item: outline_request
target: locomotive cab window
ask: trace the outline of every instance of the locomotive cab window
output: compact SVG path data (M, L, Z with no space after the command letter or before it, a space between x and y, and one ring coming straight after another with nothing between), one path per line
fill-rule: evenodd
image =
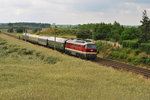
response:
M88 44L84 47L86 48L91 49L96 49L96 45L94 44Z

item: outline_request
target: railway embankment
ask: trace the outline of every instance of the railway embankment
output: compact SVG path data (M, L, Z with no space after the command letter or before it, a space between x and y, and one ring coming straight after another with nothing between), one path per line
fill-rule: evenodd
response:
M105 100L114 100L124 97L123 99L128 100L132 99L133 100L149 100L150 94L149 95L150 88L150 84L149 79L145 79L133 74L122 71L115 70L111 68L104 67L96 63L90 61L86 61L81 59L56 52L49 49L16 39L1 34L0 39L3 41L1 46L6 46L5 51L9 51L9 49L14 47L20 48L24 48L28 51L29 50L34 50L33 53L40 52L45 56L48 56L56 58L60 60L53 64L45 63L35 57L29 58L30 54L28 55L21 55L20 57L16 57L8 55L4 57L0 55L0 98L3 100L20 100L24 99L33 100L33 99L40 100L44 99L45 100L53 99L54 100L74 100L78 99L83 100L87 99L92 100L102 99Z

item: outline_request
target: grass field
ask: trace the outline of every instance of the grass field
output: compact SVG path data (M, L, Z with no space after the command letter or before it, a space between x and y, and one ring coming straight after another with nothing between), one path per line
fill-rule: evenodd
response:
M17 40L7 36L1 34L0 37L0 100L150 100L150 81L134 74L120 71L109 68L104 67L92 62L83 60L60 53L56 51L28 43L23 41Z

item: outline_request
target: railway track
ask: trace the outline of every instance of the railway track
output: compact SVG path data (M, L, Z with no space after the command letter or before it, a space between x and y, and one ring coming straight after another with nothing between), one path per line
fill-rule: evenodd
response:
M135 74L139 74L147 78L150 78L150 70L137 67L122 63L114 61L107 59L97 57L97 59L92 62L94 62L104 66L116 68L115 69L123 70L135 73ZM6 33L2 33L4 34L11 37L18 39L21 39L19 37L11 34Z
M3 33L3 34L14 38L19 39L19 37L8 33Z
M111 67L116 69L123 70L135 73L135 74L139 74L147 78L150 78L150 70L137 67L126 64L123 63L110 60L101 58L98 57L94 62L95 62L104 66Z

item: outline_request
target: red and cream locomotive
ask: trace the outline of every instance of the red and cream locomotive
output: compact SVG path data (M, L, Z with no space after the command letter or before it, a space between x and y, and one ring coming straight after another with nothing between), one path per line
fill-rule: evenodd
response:
M65 52L68 54L74 55L81 58L90 59L95 59L97 54L96 47L94 43L88 40L81 40L76 39L72 40L67 40L65 46Z

